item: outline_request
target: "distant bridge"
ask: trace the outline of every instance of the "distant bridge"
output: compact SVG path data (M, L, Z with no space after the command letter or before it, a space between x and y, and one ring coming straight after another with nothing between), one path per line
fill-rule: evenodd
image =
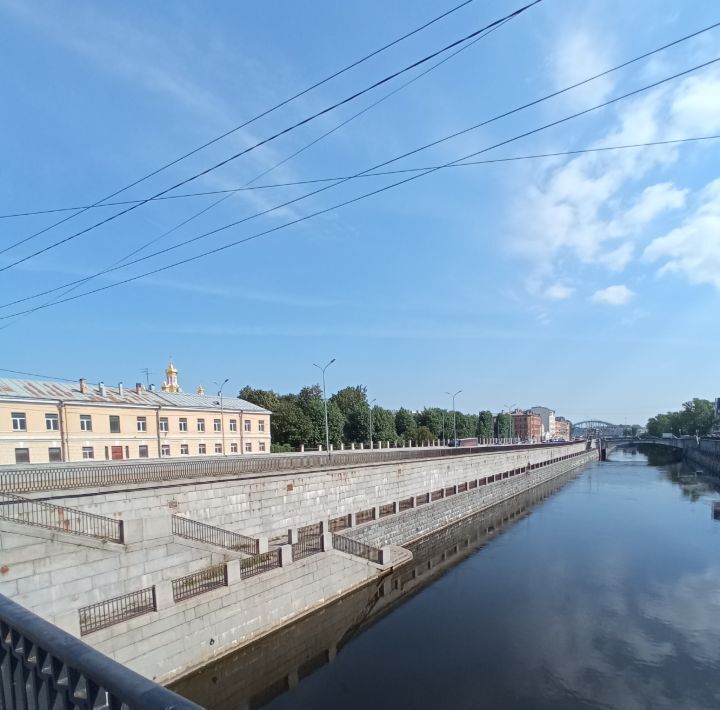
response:
M580 422L573 423L573 432L574 436L584 438L600 438L605 439L613 437L623 437L628 426L615 424L599 420L589 420Z

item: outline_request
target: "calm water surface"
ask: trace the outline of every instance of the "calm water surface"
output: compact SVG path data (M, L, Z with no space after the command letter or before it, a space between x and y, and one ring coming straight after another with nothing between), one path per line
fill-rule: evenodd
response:
M174 688L211 708L269 707L275 710L302 708L485 708L522 709L633 708L720 709L720 522L712 521L711 502L720 498L716 484L695 479L679 466L651 466L641 453L617 452L608 463L593 464L573 478L427 540L416 549L414 564L379 588L370 588L185 680Z

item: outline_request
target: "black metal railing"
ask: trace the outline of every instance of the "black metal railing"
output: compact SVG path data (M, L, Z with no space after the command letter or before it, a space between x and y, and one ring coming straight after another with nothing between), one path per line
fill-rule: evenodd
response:
M433 491L430 495L430 501L433 502L443 498L443 493L444 493L443 489L438 489L440 490Z
M8 521L109 541L123 543L123 521L116 519L31 499L10 493L0 492L0 518Z
M355 516L355 524L360 525L371 521L375 519L375 508L371 508L361 511L357 512Z
M396 510L395 509L395 502L386 504L379 506L378 517L381 518L395 514Z
M280 550L276 549L268 552L259 554L254 557L240 560L240 570L241 578L246 578L254 576L276 568L280 567Z
M305 535L299 537L298 542L292 544L292 557L293 561L305 558L322 552L321 535Z
M468 489L473 489L477 488L478 484L478 483L477 479L474 479L468 482Z
M173 600L177 602L196 596L227 585L227 565L223 563L206 568L185 576L172 580Z
M457 491L455 486L449 486L451 487L446 487L444 490L444 497L448 497L456 494Z
M0 707L4 710L54 710L60 708L79 710L95 710L99 708L110 710L132 709L183 710L202 710L199 706L125 667L0 594Z
M340 516L329 520L328 526L330 532L335 532L351 527L351 514L346 515Z
M253 555L258 553L258 540L241 534L178 515L172 515L172 532L178 536L231 550L238 551Z
M320 522L312 524L298 528L297 532L298 534L298 539L301 539L305 537L314 537L319 536L322 532L322 526Z
M416 503L416 506L419 506L430 503L430 495L429 493L425 493L418 496L417 495L415 499Z
M132 618L156 611L155 587L149 587L144 589L119 596L80 608L79 612L80 634L85 635L125 621Z
M414 507L414 498L410 497L399 501L398 508L399 506L399 512L402 512L406 510L410 509Z
M335 451L329 457L325 454L271 454L256 456L205 457L186 460L157 459L149 461L66 463L4 467L0 469L0 490L15 492L40 491L115 485L130 485L139 483L218 476L233 476L245 473L282 472L303 469L321 468L380 463L405 460L442 458L480 454L570 446L575 445L554 443L533 445L498 445L470 447L423 449L399 449L372 451Z
M363 543L359 541L340 535L333 534L333 548L351 555L357 556L378 564L383 563L381 550Z

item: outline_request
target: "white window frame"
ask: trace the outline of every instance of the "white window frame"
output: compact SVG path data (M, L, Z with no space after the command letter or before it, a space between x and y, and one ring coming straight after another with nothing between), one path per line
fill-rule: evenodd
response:
M266 446L264 441L260 441L262 442L259 442L259 452L265 452L266 450Z
M251 432L252 430L251 426L252 422L251 420L247 419L245 419L243 425L245 433L246 432Z
M229 422L229 431L232 432L237 432L237 420L235 419L230 419Z
M205 432L205 419L203 418L198 418L197 421L197 431L203 433Z
M258 431L261 432L265 432L265 420L259 420L258 423Z
M231 454L232 453L238 453L238 446L237 442L231 442L230 447Z
M201 442L198 446L198 454L201 455L205 455L207 452L206 444Z
M147 416L137 416L137 432L147 432Z
M82 456L83 460L94 460L95 456L94 455L94 447L90 446L82 447Z
M252 443L250 442L246 442L245 445L245 453L252 453Z
M169 430L169 421L167 417L159 417L159 431L162 432L168 432Z
M218 433L222 431L222 420L220 419L214 419L213 422L213 431Z
M214 448L214 449L215 454L221 454L223 453L222 448L222 444L220 443L215 443Z
M80 430L86 432L92 432L92 415L80 415Z
M161 447L161 456L171 456L171 449L169 444L162 444Z
M11 412L12 423L12 427L13 431L27 431L27 418L25 412Z
M183 455L189 455L189 445L187 444L181 444L180 447L180 454Z
M45 415L46 431L59 431L59 415L55 413L46 413Z
M187 418L183 417L182 417L180 418L179 419L179 431L183 432L187 432L187 428L188 422Z

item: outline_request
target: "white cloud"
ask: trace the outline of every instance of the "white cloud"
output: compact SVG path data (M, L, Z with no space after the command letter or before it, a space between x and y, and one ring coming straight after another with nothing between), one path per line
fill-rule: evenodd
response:
M623 305L629 302L634 295L634 293L624 285L614 285L597 291L592 295L591 300L596 303L600 303L610 305Z
M556 283L549 286L545 291L545 297L551 300L564 300L571 297L575 291L575 289L564 285L560 283Z
M676 273L684 275L691 283L700 284L704 283L711 284L720 289L720 177L708 184L700 194L697 208L681 225L664 236L654 239L644 251L644 257L651 262L664 261L658 274Z

